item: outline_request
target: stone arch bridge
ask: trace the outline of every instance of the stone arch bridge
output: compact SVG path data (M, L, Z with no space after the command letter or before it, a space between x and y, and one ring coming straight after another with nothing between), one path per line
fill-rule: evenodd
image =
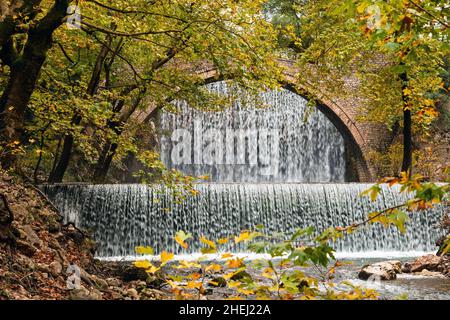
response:
M347 98L330 97L324 90L315 90L298 84L298 75L301 71L292 60L279 59L280 66L284 68L282 84L284 88L302 96L307 99L313 97L316 102L318 108L336 127L343 137L346 144L347 164L348 162L352 173L351 181L368 182L373 182L376 176L375 170L366 157L370 150L382 150L392 142L393 136L384 125L358 121L358 116L361 115L364 100L355 95ZM193 66L187 67L190 71L197 74L208 83L222 80L218 73L218 70L211 64L206 62ZM357 78L347 78L343 81L350 89L355 88L355 93L359 82ZM314 95L310 93L314 91Z

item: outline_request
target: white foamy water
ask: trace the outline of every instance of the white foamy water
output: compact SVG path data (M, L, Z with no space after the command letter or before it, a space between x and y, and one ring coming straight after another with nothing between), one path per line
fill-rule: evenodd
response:
M243 103L241 99L237 99L231 107L219 112L206 112L190 108L185 101L174 102L178 113L163 112L161 119L161 129L164 134L161 140L161 157L164 164L170 168L175 168L192 176L209 175L212 182L334 182L344 182L346 172L344 139L329 119L317 109L307 110L307 100L287 90L262 92L258 102ZM211 91L223 95L229 94L229 88L223 81L207 86ZM174 147L186 142L190 147L183 148L187 155L183 155L183 161L175 160ZM232 134L237 134L242 138L231 141L227 138ZM184 134L176 137L172 134L180 130L185 130ZM214 156L209 157L207 151L213 149Z
M332 226L346 226L356 222L365 220L370 212L377 211L403 203L408 197L394 189L384 186L378 200L374 203L366 197L360 197L360 193L372 186L367 184L206 184L197 186L201 195L189 197L181 203L174 203L171 191L157 186L151 187L144 185L65 185L45 186L44 191L65 216L65 220L73 222L78 226L92 231L98 246L97 255L101 257L133 256L137 246L152 246L157 254L164 250L180 254L198 253L203 246L198 240L202 235L209 239L229 238L238 235L243 230L251 230L262 224L265 234L282 233L290 236L299 228L314 226L318 232ZM346 255L374 254L386 256L387 251L393 256L404 254L414 255L435 250L435 240L441 235L436 227L445 209L439 206L432 210L415 213L407 223L407 232L403 235L394 227L385 228L378 224L366 227L332 244L336 251ZM174 241L174 235L179 229L192 234L195 240L189 240L189 251L184 250ZM246 252L245 245L230 243L220 248L225 251Z

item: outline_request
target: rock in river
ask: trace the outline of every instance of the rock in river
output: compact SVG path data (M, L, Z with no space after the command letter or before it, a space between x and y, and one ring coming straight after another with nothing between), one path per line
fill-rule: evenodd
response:
M386 262L381 262L370 265L367 265L362 268L357 277L364 280L395 280L397 276L395 274L400 273L401 267L401 261L384 261Z
M403 266L402 271L407 273L411 272L413 273L417 272L421 272L422 270L426 269L429 271L439 271L438 268L441 262L441 258L440 257L433 254L429 254L421 257L417 259L413 262L411 263L407 263Z

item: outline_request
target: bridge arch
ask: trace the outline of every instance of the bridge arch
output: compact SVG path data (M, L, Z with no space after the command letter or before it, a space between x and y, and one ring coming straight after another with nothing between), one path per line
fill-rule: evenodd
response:
M371 130L379 130L379 129L359 123L356 119L359 112L360 101L333 101L324 95L320 97L314 96L317 107L333 124L338 130L344 139L347 150L351 157L351 164L357 176L356 179L361 182L373 182L374 173L365 156L369 150L376 148L380 145L380 141L376 141L368 139L372 134ZM284 89L288 90L308 100L312 100L308 89L296 84L297 75L299 71L291 60L280 60L279 62L284 68L284 78L280 83ZM219 74L217 69L213 66L208 64L204 64L193 69L195 73L205 80L206 84L225 80Z

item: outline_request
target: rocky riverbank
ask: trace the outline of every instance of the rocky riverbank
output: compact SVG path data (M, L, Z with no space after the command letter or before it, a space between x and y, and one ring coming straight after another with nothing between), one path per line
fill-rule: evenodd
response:
M364 280L394 280L397 278L397 274L404 273L413 275L437 277L448 279L450 280L450 255L438 256L433 254L429 254L418 258L414 261L402 263L401 261L395 260L374 263L374 264L364 266L360 271L357 278Z
M12 177L1 172L0 177L0 194L2 198L0 209L0 299L81 299L85 300L114 299L166 299L171 297L169 292L157 289L157 283L147 283L132 266L112 266L94 259L95 244L85 232L76 228L72 225L62 225L62 219L58 212L48 200L33 186L21 184Z

